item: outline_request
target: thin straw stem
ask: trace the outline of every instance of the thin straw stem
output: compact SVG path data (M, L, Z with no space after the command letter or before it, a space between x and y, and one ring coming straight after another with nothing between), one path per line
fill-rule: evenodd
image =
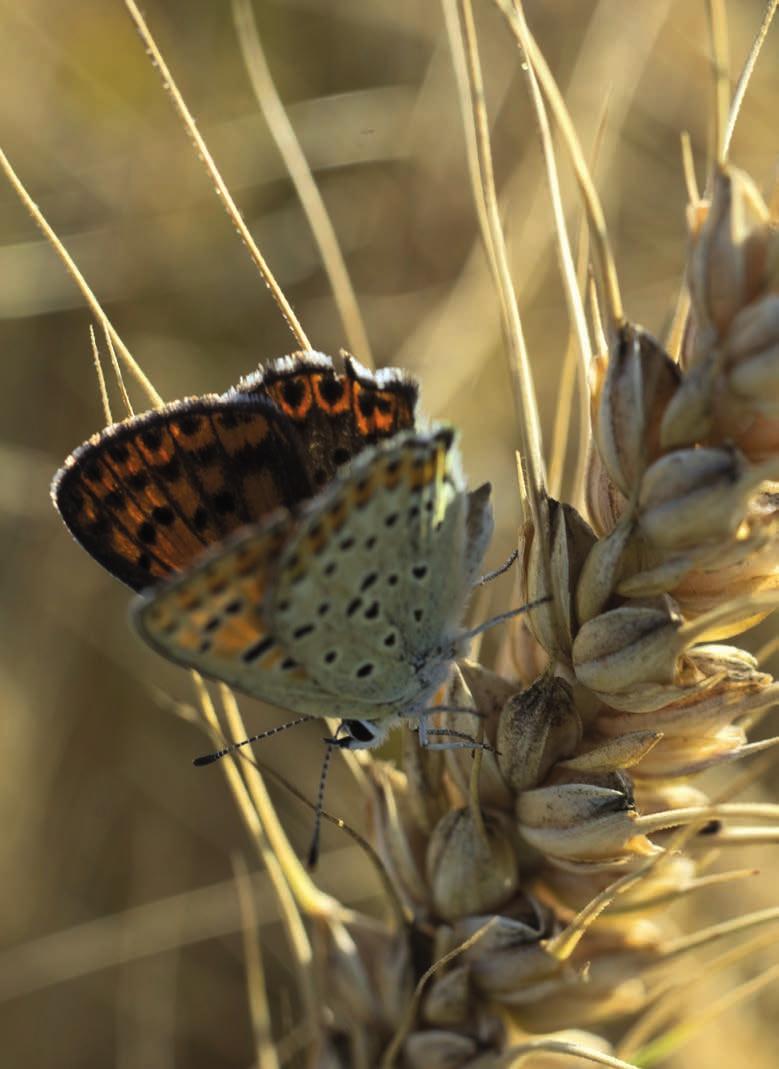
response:
M546 481L541 442L541 435L533 380L511 276L502 228L492 163L488 121L484 99L484 89L473 15L470 0L459 0L457 17L453 0L443 0L450 43L463 113L471 109L476 132L478 185L474 192L477 203L483 198L485 213L479 212L480 222L487 227L483 235L500 305L518 414L518 427L525 478L520 482L536 531L545 531ZM542 538L543 560L547 576L549 572L548 548Z
M280 1064L272 1034L271 1015L259 941L259 922L247 866L242 854L234 853L231 858L242 923L243 946L250 1014L253 1026L257 1066L263 1069L279 1069Z
M267 263L261 253L238 209L205 143L142 14L133 0L125 0L125 4L155 67L159 70L164 86L169 93L174 106L196 150L210 177L216 192L233 224L244 243L263 280L299 346L304 349L311 349L308 338Z
M723 140L722 153L724 159L728 156L737 121L747 88L778 5L779 0L769 0L765 10L763 19L741 72L731 101L730 110Z
M162 398L131 354L102 308L98 300L62 242L59 238L27 191L4 152L0 148L0 166L26 209L47 240L75 283L98 322L104 324L104 328L110 335L119 353L129 369L154 406L160 406L164 403Z
M543 90L567 148L588 214L594 237L593 245L598 257L610 329L615 334L624 317L615 264L602 207L591 179L578 138L565 104L547 63L525 21L522 5L514 0L494 0L506 18L512 32L532 65Z
M304 1015L310 1029L316 1028L319 1018L320 1002L312 974L313 952L293 895L270 845L256 809L238 769L238 763L234 755L228 755L220 764L236 802L237 807L258 850L276 896L282 921L291 949L299 991L304 1007ZM196 672L192 673L201 711L207 724L217 737L222 734L214 705L202 679Z
M105 377L93 327L90 323L89 330L90 342L92 350L93 358L98 384L98 390L103 411L103 417L106 425L111 425L113 420L110 401L107 390Z
M295 132L274 83L257 28L250 0L232 0L233 16L246 70L256 98L277 148L284 162L310 226L330 282L349 348L363 363L374 366L370 344L354 290L331 219Z
M725 132L729 110L730 96L728 50L727 17L723 0L707 0L706 8L709 30L714 99L712 111L713 129L712 137L714 158L720 166L724 161Z

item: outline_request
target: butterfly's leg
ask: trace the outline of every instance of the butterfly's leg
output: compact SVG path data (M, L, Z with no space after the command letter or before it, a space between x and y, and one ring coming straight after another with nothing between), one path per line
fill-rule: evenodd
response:
M496 569L487 573L475 582L474 586L482 586L492 581L508 571L517 559L519 551L515 548L505 562Z

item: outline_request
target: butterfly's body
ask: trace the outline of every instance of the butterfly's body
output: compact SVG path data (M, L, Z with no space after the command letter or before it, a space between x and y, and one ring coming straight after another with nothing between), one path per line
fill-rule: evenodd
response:
M400 717L419 717L463 650L462 617L492 530L488 485L467 493L451 429L415 433L416 384L392 368L372 375L349 358L341 375L322 354L308 353L278 361L224 394L179 402L110 427L75 451L55 478L51 492L73 536L107 569L143 595L134 612L141 636L167 657L271 703L311 717L340 717L346 724L346 745L371 745Z

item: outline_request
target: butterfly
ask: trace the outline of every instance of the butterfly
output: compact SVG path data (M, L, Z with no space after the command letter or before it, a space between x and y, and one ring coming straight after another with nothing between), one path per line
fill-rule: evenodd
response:
M458 626L493 528L488 484L470 494L465 487L453 430L445 427L429 433L414 432L417 385L397 369L372 374L347 356L342 375L322 353L300 353L269 365L225 393L177 402L109 427L76 450L56 475L51 489L54 502L71 533L105 569L143 595L133 613L140 635L169 659L307 717L340 716L346 732L339 745L372 747L399 718L420 714L468 640Z
M337 372L330 357L309 351L282 358L246 378L224 394L190 398L119 422L99 432L74 451L54 477L51 491L53 502L72 535L103 568L138 592L191 565L205 550L245 524L259 521L278 507L289 508L312 496L333 478L338 468L367 446L414 425L417 383L396 368L372 374L347 355L343 375Z
M309 717L339 716L347 733L338 743L353 749L376 745L400 718L419 716L446 677L452 662L463 653L471 634L459 626L493 529L488 483L469 494L464 485L453 429L444 427L426 435L406 431L360 453L345 471L299 510L284 510L215 547L191 568L136 600L133 617L140 634L165 657L226 683L243 692Z

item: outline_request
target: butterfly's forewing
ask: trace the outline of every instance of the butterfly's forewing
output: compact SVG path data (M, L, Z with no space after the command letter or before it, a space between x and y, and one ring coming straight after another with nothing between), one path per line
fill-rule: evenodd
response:
M311 480L318 489L330 482L339 468L369 446L414 426L418 390L415 381L398 369L384 369L372 374L351 357L346 357L344 374L337 373L331 359L320 353L304 352L277 360L242 381L227 397L236 392L270 398L299 429L309 461Z
M74 537L107 570L137 591L191 565L206 549L241 526L268 514L279 506L290 507L314 492L297 427L266 398L237 395L229 399L212 396L178 402L111 426L77 449L57 474L52 486L53 501Z
M111 573L138 591L190 565L201 553L244 524L262 521L275 507L296 505L333 478L338 467L373 442L413 425L417 386L401 372L390 368L373 375L348 357L344 374L337 373L329 357L309 351L275 361L224 395L187 399L109 427L74 452L54 479L51 495L67 526L86 550Z
M274 633L325 691L367 704L411 711L446 674L454 638L471 584L466 557L486 548L481 526L470 546L467 520L470 502L464 488L451 430L444 429L430 436L402 435L355 460L347 477L318 499L284 549L267 616ZM483 518L488 507L488 493L480 498L477 509Z

